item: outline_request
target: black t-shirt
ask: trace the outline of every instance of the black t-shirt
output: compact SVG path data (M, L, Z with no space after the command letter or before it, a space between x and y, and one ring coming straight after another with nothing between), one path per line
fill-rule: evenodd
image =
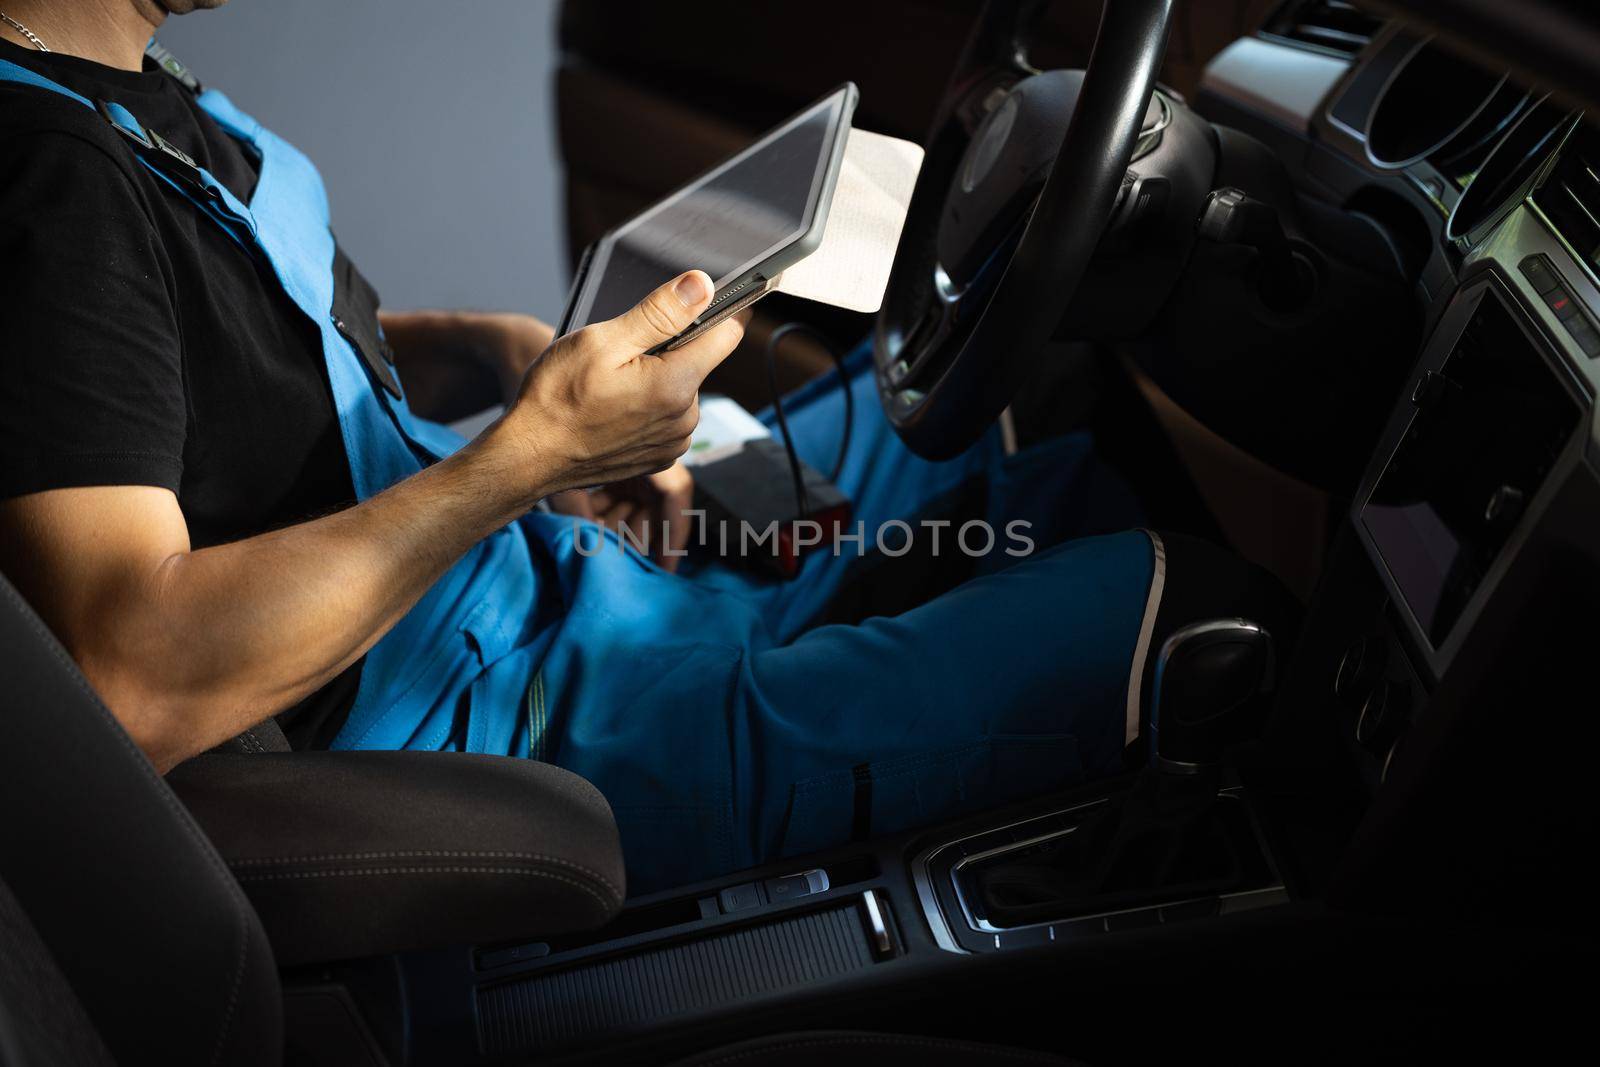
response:
M239 539L345 507L354 494L316 328L282 291L274 278L215 224L139 162L104 118L76 101L38 88L0 85L0 499L56 488L114 485L155 485L175 492L196 548ZM146 127L169 139L247 203L256 182L256 160L213 121L178 82L155 68L124 72L70 56L40 53L0 40L0 56L90 98L120 102ZM359 665L280 719L296 747L323 746L336 734L353 700Z

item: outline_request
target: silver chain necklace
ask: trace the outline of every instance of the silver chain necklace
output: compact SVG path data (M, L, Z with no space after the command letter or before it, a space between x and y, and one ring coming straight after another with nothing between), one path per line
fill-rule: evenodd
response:
M32 44L39 51L48 53L52 50L30 29L4 12L0 10L0 20L11 26Z

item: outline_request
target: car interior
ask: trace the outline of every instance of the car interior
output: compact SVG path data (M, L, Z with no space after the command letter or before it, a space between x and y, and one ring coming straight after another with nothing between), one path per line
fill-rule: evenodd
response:
M271 721L159 777L28 605L0 578L0 1064L506 1064L1418 1062L1553 1057L1581 1032L1592 923L1582 856L1594 832L1595 689L1581 678L1600 636L1600 124L1600 9L1566 0L894 0L748 5L706 0L690 21L669 5L563 4L555 94L571 254L843 80L861 86L856 125L927 149L882 309L873 317L775 295L760 304L744 345L706 385L755 410L771 400L761 346L786 321L811 327L781 349L785 387L833 370L829 347L870 339L884 415L918 454L945 457L998 419L1022 443L1086 427L1160 532L1169 596L1146 626L1128 696L1151 727L1126 775L644 896L628 896L619 836L604 797L580 777L536 761L450 753L293 751Z

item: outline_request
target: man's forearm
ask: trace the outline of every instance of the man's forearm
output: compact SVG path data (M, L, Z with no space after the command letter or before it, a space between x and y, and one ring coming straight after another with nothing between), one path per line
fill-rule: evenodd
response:
M162 769L207 749L309 695L369 650L470 546L527 510L541 494L537 473L513 468L491 435L367 501L333 515L238 542L169 556L139 589L127 590L115 625L104 632L106 642L81 646L86 672L139 739Z
M205 750L309 695L373 646L469 547L527 510L542 496L666 469L687 450L698 417L697 392L702 380L737 344L742 325L728 321L666 355L646 354L694 321L714 295L710 278L694 270L655 290L630 312L548 343L548 328L527 317L507 316L512 354L520 354L519 392L503 417L455 455L347 511L230 544L194 550L177 492L157 485L123 484L53 488L0 501L0 563L70 651L123 726L162 769Z

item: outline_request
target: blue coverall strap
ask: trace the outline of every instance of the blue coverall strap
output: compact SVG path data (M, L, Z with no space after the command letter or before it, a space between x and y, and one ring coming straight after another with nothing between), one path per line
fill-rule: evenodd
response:
M161 180L172 187L213 220L246 251L255 253L255 223L248 208L194 160L155 131L146 129L128 109L119 103L104 100L94 101L34 72L9 61L0 60L0 81L43 89L72 100L100 114L131 146L137 159Z
M463 443L458 435L413 416L401 399L393 400L372 382L365 359L334 325L335 252L325 188L312 162L212 89L200 94L197 101L228 134L251 147L261 158L260 176L248 207L191 158L144 125L120 103L98 103L17 64L0 59L0 80L59 94L103 116L146 169L185 198L243 248L267 266L287 296L318 330L356 497L366 499ZM503 618L534 617L532 564L521 530L510 528L473 547L369 653L347 731L374 731L378 723L407 722L402 736L374 732L394 747L446 748L462 737L458 698L484 670L484 657L462 622L482 600L494 599Z
M94 104L87 98L29 69L6 60L0 60L0 82L25 85L50 91L76 101L85 106L93 108Z

